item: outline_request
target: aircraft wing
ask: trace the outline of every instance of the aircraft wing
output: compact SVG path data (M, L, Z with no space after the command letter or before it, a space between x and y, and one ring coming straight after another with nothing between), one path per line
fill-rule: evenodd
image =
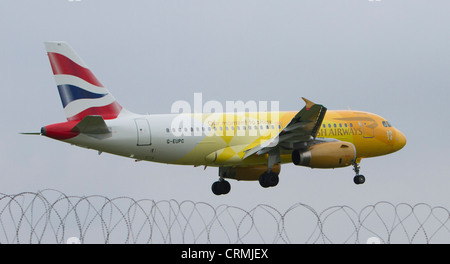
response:
M291 120L285 128L274 137L250 149L244 150L244 159L252 155L261 155L270 151L276 147L280 146L286 149L293 149L300 144L311 140L315 140L318 131L321 125L327 109L323 106L312 102L302 97L306 104L304 108L299 111Z

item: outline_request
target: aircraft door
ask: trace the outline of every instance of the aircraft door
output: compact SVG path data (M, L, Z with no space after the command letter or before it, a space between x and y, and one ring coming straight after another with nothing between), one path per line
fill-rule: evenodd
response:
M135 119L135 122L137 130L137 145L140 146L146 146L151 145L151 135L150 126L147 120L148 119L142 118L140 119Z

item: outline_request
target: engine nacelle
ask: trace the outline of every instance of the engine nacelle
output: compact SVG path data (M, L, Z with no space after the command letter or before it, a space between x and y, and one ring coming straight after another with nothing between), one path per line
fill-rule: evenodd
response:
M356 150L353 144L348 142L340 142L328 142L315 145L311 146L308 150L294 150L292 153L292 160L294 164L300 166L304 166L314 168L333 168L344 167L348 166L352 164L356 158Z
M220 167L219 170L219 174L226 178L239 180L250 181L257 181L263 173L267 172L267 166L263 165L255 165L257 166L239 167ZM272 167L271 171L279 175L281 168L282 167L278 164L274 164L273 169Z

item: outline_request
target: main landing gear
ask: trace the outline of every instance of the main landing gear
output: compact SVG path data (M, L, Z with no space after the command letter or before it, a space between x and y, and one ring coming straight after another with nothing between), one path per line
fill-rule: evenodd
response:
M354 162L353 165L354 168L352 169L355 171L356 175L353 180L355 184L359 185L364 183L365 182L365 178L364 176L359 174L360 170L360 167L358 163Z
M272 187L276 186L279 182L280 165L278 164L270 168L264 166L252 167L237 168L227 167L219 167L219 180L213 183L211 187L212 192L216 195L222 195L230 193L231 188L231 184L225 179L230 179L252 181L259 181L260 185L265 188Z
M222 178L220 180L213 183L211 188L213 193L216 195L222 195L230 193L231 187L230 183Z
M279 177L277 173L270 171L266 171L268 172L265 172L260 176L259 181L260 185L265 188L272 187L276 186L279 182Z
M271 171L265 171L259 178L259 182L261 186L265 188L272 187L276 186L279 182L279 178L278 173ZM231 191L231 186L229 182L222 177L220 177L220 179L212 184L211 188L212 192L216 195L222 195L227 194Z

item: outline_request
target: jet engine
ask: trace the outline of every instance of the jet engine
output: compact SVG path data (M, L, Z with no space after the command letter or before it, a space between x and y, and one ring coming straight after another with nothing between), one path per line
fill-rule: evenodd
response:
M296 165L300 166L304 166L314 168L332 168L345 167L351 165L355 161L356 157L356 149L352 143L339 141L337 142L330 142L322 143L310 146L307 150L294 150L292 153L292 162Z

